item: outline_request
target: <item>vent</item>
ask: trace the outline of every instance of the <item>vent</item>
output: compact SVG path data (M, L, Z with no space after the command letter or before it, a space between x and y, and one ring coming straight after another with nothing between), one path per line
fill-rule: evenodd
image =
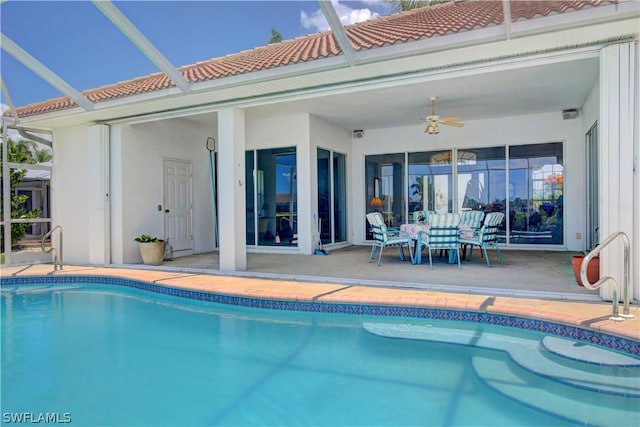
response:
M577 110L575 109L566 109L568 110L563 110L562 113L563 120L568 120L577 118Z
M364 131L362 130L353 130L353 138L362 138L364 135Z

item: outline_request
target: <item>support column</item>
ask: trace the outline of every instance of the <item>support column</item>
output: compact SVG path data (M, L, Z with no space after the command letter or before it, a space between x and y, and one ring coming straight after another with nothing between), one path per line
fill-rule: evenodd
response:
M87 198L88 234L87 239L89 264L105 265L110 263L110 248L109 169L109 127L105 125L94 125L87 128L87 173L86 177L88 194Z
M637 180L637 170L635 163L637 154L637 136L633 133L638 126L638 111L635 96L638 84L638 75L635 43L623 43L602 48L600 59L600 110L599 129L600 153L599 164L600 172L599 195L600 213L599 236L602 241L614 232L623 231L632 239L631 280L631 298L640 294L640 285L638 281L638 242L633 239L637 232L637 218L640 214L637 210L638 189L634 184ZM619 284L622 292L624 275L622 243L616 242L603 252L600 262L601 277L606 275L614 277ZM599 293L605 299L610 301L613 297L611 287L605 285Z
M246 228L245 171L245 111L234 107L218 111L218 194L219 206L218 211L219 227L219 262L221 271L243 271L247 270L246 249Z

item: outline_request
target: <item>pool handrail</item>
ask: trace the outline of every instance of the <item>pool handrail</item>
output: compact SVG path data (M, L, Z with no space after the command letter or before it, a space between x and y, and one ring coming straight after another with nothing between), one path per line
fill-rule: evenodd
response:
M609 320L618 321L622 321L626 318L631 318L635 317L630 312L629 308L630 300L629 278L630 274L630 242L626 233L619 231L614 233L593 249L585 256L581 264L580 275L582 282L587 289L591 290L595 290L601 287L606 282L611 281L613 289L613 313ZM623 294L623 313L619 315L619 286L615 278L608 276L602 277L593 284L589 282L587 275L587 269L589 262L618 237L622 239L624 246L624 271Z
M61 225L58 225L44 235L41 242L41 249L43 253L48 253L53 251L54 255L54 271L57 271L58 269L63 270L63 234ZM53 243L50 248L45 249L45 240L51 236L55 231L59 231L59 250L53 247Z

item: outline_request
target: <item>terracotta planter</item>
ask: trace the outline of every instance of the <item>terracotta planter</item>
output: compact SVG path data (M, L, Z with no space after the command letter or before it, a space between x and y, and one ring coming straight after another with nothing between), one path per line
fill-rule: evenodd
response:
M151 265L161 265L164 259L165 247L165 241L159 241L157 242L149 242L139 243L140 247L140 253L144 264Z
M600 277L599 261L599 257L594 257L589 263L587 267L587 278L591 284L595 283ZM582 262L585 256L583 255L572 256L572 263L574 275L579 286L584 286L580 277L580 270Z

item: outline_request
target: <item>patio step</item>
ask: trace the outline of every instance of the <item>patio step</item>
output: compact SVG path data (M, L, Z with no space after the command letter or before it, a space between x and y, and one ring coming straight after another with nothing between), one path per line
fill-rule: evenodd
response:
M614 367L640 367L640 359L638 359L597 347L578 341L565 339L552 336L545 336L541 342L541 346L550 353L569 359L582 362Z
M616 395L640 397L640 360L597 347L585 344L576 345L576 341L566 340L555 337L547 337L540 343L530 339L490 333L476 329L458 329L402 324L364 323L363 328L373 334L381 337L420 340L463 345L502 351L508 354L512 362L521 368L552 381L586 390ZM574 360L553 360L544 346L553 347L555 353ZM619 374L620 369L624 369L624 377ZM577 349L573 353L570 349ZM601 365L596 367L594 363Z
M475 374L490 387L502 394L525 405L581 425L594 425L603 426L607 425L628 426L640 424L640 414L637 409L637 399L615 395L602 394L595 391L582 391L578 399L574 398L576 391L572 386L538 378L531 378L531 373L508 361L477 356L472 358L472 364Z

